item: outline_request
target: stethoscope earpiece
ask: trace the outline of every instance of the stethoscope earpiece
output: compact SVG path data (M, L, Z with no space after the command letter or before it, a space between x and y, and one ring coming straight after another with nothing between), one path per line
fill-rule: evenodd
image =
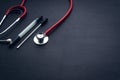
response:
M12 43L12 39L8 38L10 39L2 40L0 40L0 43L5 44L11 44Z
M46 35L42 33L40 33L36 35L33 40L35 44L39 45L43 45L47 43L49 41L49 37Z

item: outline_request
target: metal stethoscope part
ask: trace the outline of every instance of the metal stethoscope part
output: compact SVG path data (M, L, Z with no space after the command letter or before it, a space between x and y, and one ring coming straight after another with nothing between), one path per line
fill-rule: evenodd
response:
M4 34L5 33L11 28L18 22L26 15L27 11L25 6L23 6L25 2L25 0L22 0L22 1L20 5L16 5L11 7L8 9L0 22L0 27L4 21L11 11L12 12L14 10L19 10L21 12L22 10L22 13L11 25L1 32L0 31L0 35Z
M65 15L54 24L50 27L42 34L37 34L34 38L33 40L35 44L39 45L43 45L47 43L49 39L47 35L55 28L67 18L70 14L73 8L73 0L69 0L70 2L70 6L68 10Z
M41 33L39 34L38 34L35 36L33 40L35 44L39 45L43 45L47 43L49 39L50 38L46 35Z
M12 43L12 39L7 39L5 40L0 40L0 43L5 44L11 44Z

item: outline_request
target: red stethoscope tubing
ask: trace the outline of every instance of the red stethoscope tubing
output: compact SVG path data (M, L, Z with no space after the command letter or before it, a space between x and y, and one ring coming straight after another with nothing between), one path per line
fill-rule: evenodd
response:
M25 2L25 0L22 0L21 4L19 5L23 6Z
M46 35L47 35L56 27L69 16L73 8L73 0L70 0L70 6L68 10L65 15L54 24L43 33Z
M25 0L22 0L21 4L20 5L16 5L11 7L7 10L5 14L7 15L13 10L17 9L18 8L22 10L24 12L18 17L21 18L22 18L26 15L27 11L26 7L24 6Z

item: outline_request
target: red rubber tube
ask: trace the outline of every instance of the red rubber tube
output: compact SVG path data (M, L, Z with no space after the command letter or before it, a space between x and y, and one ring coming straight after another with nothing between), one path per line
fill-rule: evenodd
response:
M22 0L21 4L19 5L23 6L25 2L25 0Z
M56 27L69 16L73 8L73 0L70 0L70 6L68 10L64 16L54 24L43 33L46 35L50 34L48 33L50 32Z
M13 6L8 9L5 14L7 15L13 10L17 9L17 8L22 10L24 12L18 17L20 18L22 18L26 15L27 11L27 10L25 6L23 6L25 2L25 0L22 0L21 4Z
M27 11L26 7L25 6L15 5L17 6L13 6L8 9L6 13L7 16L12 10L14 10L18 8L22 10L24 12L18 17L20 18L24 17L26 15Z

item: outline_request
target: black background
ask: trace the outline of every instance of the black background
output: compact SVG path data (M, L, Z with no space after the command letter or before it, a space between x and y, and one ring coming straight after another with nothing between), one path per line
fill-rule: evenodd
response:
M49 18L49 23L42 28L41 28L18 50L17 51L16 46L10 49L9 49L7 45L0 44L0 80L120 80L120 0L73 0L74 4L74 8L71 14L67 19L65 22L58 26L58 27L49 37L50 39L48 44L44 46L36 46L33 42L33 37L34 37L36 33L42 32L44 31L53 24L60 18L64 15L67 10L69 6L69 4L68 0L27 0L25 4L27 8L28 12L26 17L19 23L10 30L5 34L1 36L0 35L0 39L15 38L17 35L19 33L33 20L41 15ZM1 0L0 3L0 19L1 19L6 9L7 9L11 6L17 4L21 2L21 0ZM17 18L18 14L14 13L8 17L4 24L0 27L0 31L1 31L6 28L9 24Z

